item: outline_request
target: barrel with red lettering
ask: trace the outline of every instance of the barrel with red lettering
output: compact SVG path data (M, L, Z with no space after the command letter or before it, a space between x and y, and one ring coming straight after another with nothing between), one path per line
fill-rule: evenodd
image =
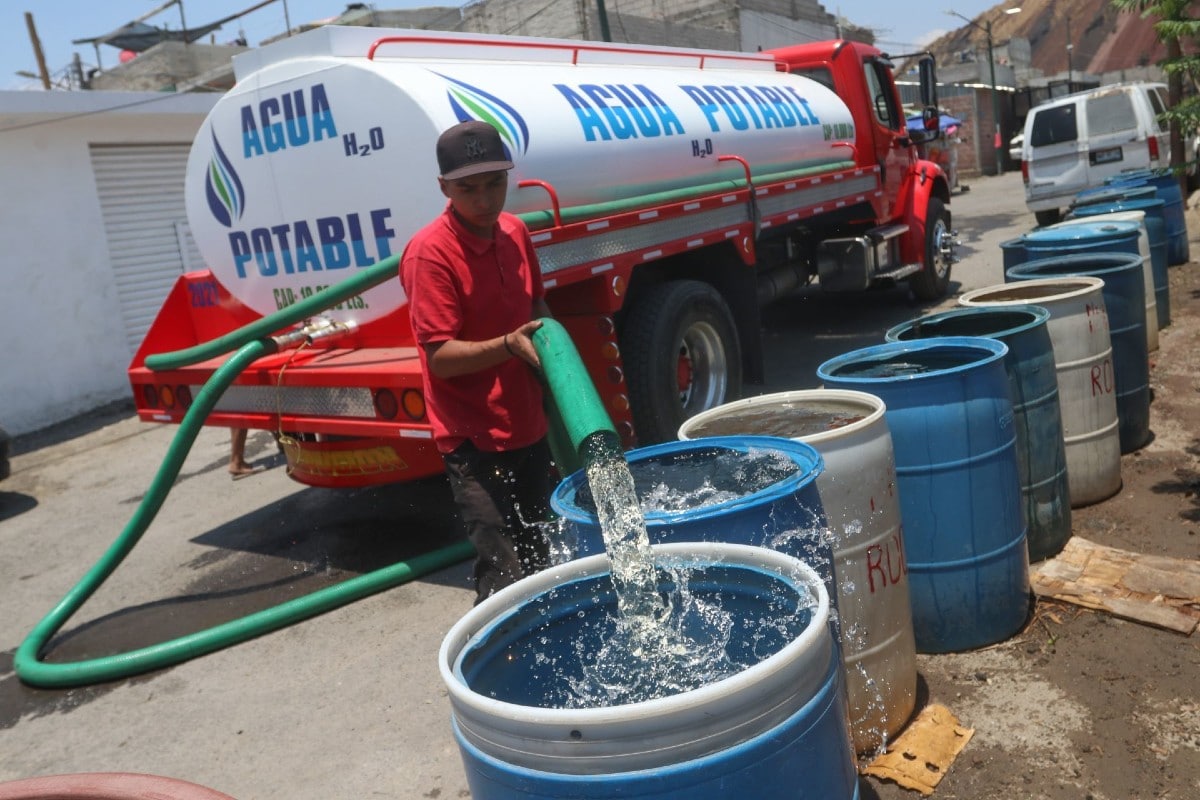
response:
M1109 326L1118 420L1118 434L1122 454L1133 452L1148 444L1151 439L1149 369L1145 330L1147 317L1144 291L1143 258L1137 254L1095 252L1067 255L1030 261L1007 270L1007 277L1014 280L1080 275L1100 278L1103 282L1102 294Z
M826 468L816 479L817 491L828 519L837 574L837 602L841 623L841 641L849 700L851 731L857 753L873 752L895 736L907 722L915 706L917 676L916 653L892 440L885 416L886 406L879 397L865 392L821 389L780 392L741 399L697 414L684 422L677 433L682 441L705 437L759 435L784 436L812 445L823 458Z
M1019 306L1032 303L1047 309L1051 313L1047 325L1053 346L1066 457L1071 508L1089 505L1111 497L1121 488L1119 435L1111 341L1103 291L1104 281L1096 277L1078 276L1030 280L981 288L965 293L958 302L966 306Z

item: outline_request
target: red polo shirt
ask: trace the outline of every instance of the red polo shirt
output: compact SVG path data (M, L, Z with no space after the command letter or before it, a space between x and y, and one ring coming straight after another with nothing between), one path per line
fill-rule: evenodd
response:
M468 231L447 207L444 213L415 234L405 249L399 276L407 296L413 335L420 345L450 340L481 341L504 335L531 319L533 301L544 296L540 267L528 230L518 217L504 212L498 221L493 239L484 239ZM446 379L436 378L429 369L425 349L419 346L427 408L439 452L451 452L469 438L480 451L503 451L529 446L544 436L547 429L540 382L533 369L519 358L511 358L490 369Z

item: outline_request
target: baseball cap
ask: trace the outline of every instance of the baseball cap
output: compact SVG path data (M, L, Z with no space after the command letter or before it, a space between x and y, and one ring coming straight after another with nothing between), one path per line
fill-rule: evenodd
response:
M499 134L495 127L488 123L480 121L467 121L453 126L442 133L437 142L437 157L442 179L452 180L487 172L512 169L514 165L508 157Z

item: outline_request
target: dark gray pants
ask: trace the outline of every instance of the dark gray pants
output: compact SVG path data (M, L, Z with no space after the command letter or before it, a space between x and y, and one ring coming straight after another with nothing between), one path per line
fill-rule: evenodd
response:
M442 455L458 510L477 553L474 571L477 604L496 591L548 566L548 544L545 534L535 523L551 519L549 500L557 481L549 447L544 439L527 448L502 452L482 452L468 441L451 453Z

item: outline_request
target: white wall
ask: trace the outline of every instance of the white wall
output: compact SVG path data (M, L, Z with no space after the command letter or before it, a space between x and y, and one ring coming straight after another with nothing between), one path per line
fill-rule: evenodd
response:
M219 95L109 92L25 92L0 92L0 308L0 424L13 435L36 430L130 395L125 372L132 356L125 339L88 147L94 143L190 143Z

